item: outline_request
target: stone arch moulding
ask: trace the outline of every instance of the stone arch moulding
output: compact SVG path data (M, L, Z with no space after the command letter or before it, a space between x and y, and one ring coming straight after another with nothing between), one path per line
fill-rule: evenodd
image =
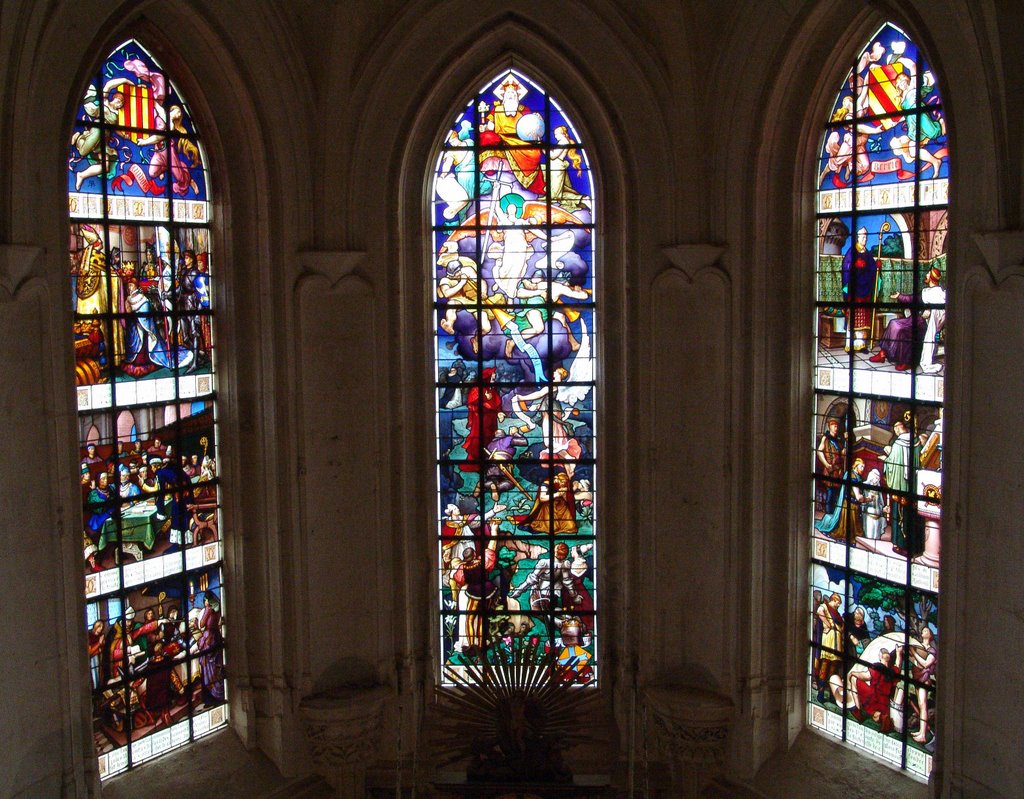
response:
M756 214L758 229L788 232L767 241L766 262L792 265L789 294L786 298L789 346L780 367L799 379L785 399L791 419L808 418L804 398L811 376L806 366L811 360L805 321L812 310L807 291L814 269L806 243L815 236L810 187L817 172L822 120L850 65L848 54L857 51L887 18L893 19L927 54L938 79L948 113L965 86L987 86L978 66L988 62L974 53L978 44L951 33L955 26L937 22L938 11L915 11L876 3L871 9L841 9L838 3L821 3L801 23L776 72L779 77L767 91L759 160ZM982 196L966 185L975 182L985 186L985 204L994 204L987 186L1000 184L983 166L979 173L967 166L967 152L999 152L988 126L992 119L953 120L949 122L957 149L956 192L950 204L950 222L961 234L950 236L950 260L955 263L949 285L957 302L950 304L949 318L954 326L948 349L951 375L946 384L950 462L943 465L951 498L957 488L956 508L960 507L965 486L960 439L968 435L960 409L970 366L962 357L957 332L964 330L970 300L964 282L981 269L971 264L979 259L964 243L971 241L961 223L965 216L958 198ZM950 505L944 524L948 533L943 551L944 591L942 646L949 654L943 658L943 694L947 715L934 773L940 781L959 768L960 753L950 743L961 738L963 705L962 664L955 643L963 635L956 618L962 614L963 601L957 598L957 587L964 575L965 561L959 545L959 516ZM799 619L805 617L807 550L802 541L788 547L789 583L777 599L789 605L787 638L786 673L792 685L802 686L788 697L790 741L803 726L802 685L806 668L806 634ZM788 437L789 485L798 486L806 479L807 443L799 425ZM801 532L808 528L806 499L801 492L789 502L788 529ZM796 208L776 202L777 197L796 197ZM819 74L808 92L806 75ZM950 14L961 15L964 4L956 4Z
M631 143L619 132L607 110L611 103L604 88L586 74L581 64L567 57L568 48L558 40L560 31L540 25L517 12L505 12L477 22L472 30L441 53L424 70L419 84L412 90L386 92L395 79L407 83L405 76L395 73L385 53L406 51L416 43L407 37L406 30L425 36L431 33L430 23L404 29L397 21L380 36L382 46L373 48L373 53L356 77L353 93L357 98L382 93L410 98L397 126L393 116L377 118L365 113L355 137L359 147L379 148L380 140L366 131L393 129L410 132L395 145L402 151L402 158L392 160L386 184L392 196L403 197L401 227L405 229L407 216L415 217L422 199L430 194L423 172L411 168L427 161L437 138L443 134L448 113L459 105L464 93L504 66L513 66L531 75L562 101L567 113L587 133L600 165L601 194L617 191L632 151ZM662 78L654 84L625 52L626 45L608 29L609 49L633 71L633 89L648 110L661 108L657 95L667 90L660 68L653 71ZM644 120L658 127L659 156L668 164L672 155L664 143L671 140L664 116L650 111ZM432 24L450 33L450 23L437 6L429 5L427 18L436 11ZM368 149L353 160L358 165L376 166L380 161ZM332 85L328 97L340 96L341 82ZM411 206L413 192L422 192Z
M260 21L245 20L254 37L229 39L199 6L171 3L146 6L122 25L129 32L138 29L176 76L200 121L214 175L214 240L221 262L219 344L230 356L219 363L222 452L234 465L234 483L225 494L225 512L236 535L226 545L225 567L236 589L231 598L231 634L246 645L232 651L232 727L247 745L257 745L285 775L294 772L303 743L294 733L292 691L305 664L300 637L289 635L289 622L300 605L299 559L287 554L297 551L297 481L281 481L273 469L263 468L262 442L274 441L279 464L294 463L296 438L289 432L294 421L286 404L274 400L296 382L289 372L296 364L287 354L296 322L290 297L295 277L294 242L308 238L302 211L312 201L300 190L309 184L309 162L299 141L282 127L266 125L258 109L273 106L281 116L305 115L310 90L304 69L293 63L298 49L279 44L287 35L266 10L252 9ZM242 526L257 524L267 532L257 547ZM265 52L271 51L280 59L273 70L266 69ZM266 336L268 326L283 334ZM272 45L259 49L264 36Z
M127 3L109 14L83 15L74 4L26 13L26 29L37 33L18 44L24 50L12 63L31 64L42 58L50 67L44 71L23 70L12 86L10 107L34 123L11 137L11 186L25 186L27 200L10 209L13 240L39 243L42 254L36 269L50 292L47 307L54 320L43 333L54 344L44 368L53 373L47 396L55 401L51 467L62 517L74 524L81 515L81 496L67 464L78 438L72 422L75 395L66 378L73 373L71 348L66 346L70 315L67 309L67 203L61 185L78 93L105 55L124 39L138 38L170 69L201 123L207 150L214 163L218 206L214 213L225 223L216 241L217 256L237 270L269 270L272 261L263 255L279 243L269 243L264 221L270 217L266 187L244 191L244 180L257 184L270 173L261 136L275 134L257 123L254 81L242 78L248 58L218 34L216 27L197 6L174 2L127 9ZM61 535L61 584L68 616L57 620L67 644L56 647L70 661L62 671L73 684L61 690L65 712L72 718L65 724L59 754L66 765L64 780L83 796L86 789L97 791L95 761L88 729L89 703L80 678L87 668L85 656L84 608L79 594L81 551L73 534ZM247 651L257 650L258 672L283 670L263 663L272 659L287 660L288 640L280 624L267 625L280 639L264 645L247 637L243 595L232 596L232 633L251 644L234 652L231 666L238 706L232 714L234 728L248 744L257 744L256 705L267 711L259 727L259 746L280 764L282 729L274 708L288 703L273 700L262 687L272 680L249 679ZM239 454L238 418L259 430L274 424L271 404L251 408L252 413L238 413L238 380L220 365L224 415L220 422L225 462L257 461ZM263 298L234 296L246 293L245 286L227 285L218 298L246 308L233 319L221 318L218 333L226 352L233 338L260 341L246 326L257 312L248 313ZM238 535L232 559L233 583L241 587L244 570L241 528L246 516L236 508L226 507ZM288 141L274 148L277 163L286 162L293 145ZM35 284L18 274L8 285L18 287L19 297ZM278 568L270 557L268 567L249 570L256 581ZM265 514L268 529L279 530L273 507ZM268 604L278 602L282 591L265 590ZM283 678L275 683L278 696L286 695ZM229 97L231 102L205 103L206 98ZM287 103L294 92L279 92L278 100ZM259 556L260 547L248 547L250 560ZM185 68L189 53L204 54ZM231 185L242 190L229 197ZM257 628L256 639L266 634ZM260 434L245 437L259 441Z
M547 36L518 14L504 14L479 24L482 33L452 44L450 51L458 54L451 58L440 57L425 71L422 84L413 91L401 124L386 126L408 132L396 145L402 152L401 158L392 160L386 183L390 196L400 198L399 227L403 244L410 241L409 233L422 234L422 204L430 194L429 173L421 168L432 159L435 145L444 133L447 117L461 102L464 94L502 68L512 66L535 78L554 96L559 97L569 117L576 121L596 154L598 193L609 197L601 214L628 217L628 205L619 199L625 188L623 181L633 157L631 144L608 112L610 100L602 88L580 71L579 65L569 61L553 35ZM384 91L395 77L387 69L363 71L368 81L356 88L356 93L368 95ZM358 134L359 148L379 147L379 141L365 132L384 122L365 115ZM636 93L647 101L647 108L658 109L654 88L639 71L636 75ZM663 116L653 112L648 119L659 131L658 143L670 140ZM368 167L377 162L369 150L359 151L354 163ZM403 263L409 258L423 259L419 246L411 245L402 253ZM421 280L423 271L401 268L403 282L410 274ZM672 159L667 148L658 152L667 161ZM352 183L362 185L363 173ZM392 29L389 36L399 35Z

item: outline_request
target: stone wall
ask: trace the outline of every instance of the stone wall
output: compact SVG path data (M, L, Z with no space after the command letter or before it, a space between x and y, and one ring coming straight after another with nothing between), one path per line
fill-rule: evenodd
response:
M134 34L175 74L205 133L218 201L220 403L230 641L232 726L242 745L223 765L259 751L288 781L313 774L298 703L350 659L389 691L375 769L406 774L423 768L423 711L435 678L432 370L424 206L434 149L450 113L492 71L513 61L562 99L587 137L602 209L601 623L607 709L614 719L621 772L637 784L646 746L642 688L664 682L714 692L735 708L722 768L734 781L748 781L789 747L804 724L811 302L814 290L812 185L821 124L853 52L889 14L928 51L949 109L955 168L950 217L945 489L938 749L934 796L1017 796L1024 781L1024 721L1016 710L1024 636L1021 461L1024 439L1017 412L1024 352L1021 113L1024 12L1014 4L945 0L855 4L835 0L719 3L714 0L511 4L503 0L130 2L8 0L0 8L0 443L2 645L0 796L99 796L91 746L83 601L67 276L64 154L81 86L112 45ZM145 794L146 769L109 793ZM809 771L809 794L827 776Z

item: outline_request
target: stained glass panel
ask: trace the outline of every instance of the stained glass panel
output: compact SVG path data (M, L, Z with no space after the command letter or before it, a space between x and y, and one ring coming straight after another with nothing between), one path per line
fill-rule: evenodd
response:
M68 153L70 289L74 314L75 378L79 415L82 533L94 735L101 777L110 777L227 724L223 611L222 554L214 371L213 300L210 246L208 179L198 135L187 107L160 66L136 41L127 41L114 50L84 92Z
M913 42L896 25L886 24L872 37L843 84L825 128L819 162L817 202L813 476L810 600L809 724L926 780L930 773L935 745L935 677L942 491L942 412L945 366L946 243L949 160L945 118L934 75Z
M542 88L518 71L508 69L481 88L455 120L442 143L433 178L432 220L436 330L440 647L443 672L496 663L510 656L514 638L526 639L571 666L578 684L593 684L597 679L595 558L596 554L595 429L596 329L594 294L594 194L587 154L566 114Z

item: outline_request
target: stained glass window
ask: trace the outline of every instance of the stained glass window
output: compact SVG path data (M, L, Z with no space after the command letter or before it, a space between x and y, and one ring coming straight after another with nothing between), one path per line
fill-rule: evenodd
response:
M934 73L915 43L894 24L886 24L870 39L845 80L826 123L817 175L814 431L810 460L814 465L810 592L809 725L925 779L931 773L935 740L939 565L941 520L949 163L946 121Z
M583 685L596 682L595 545L595 199L585 142L554 97L517 70L504 70L482 87L457 116L442 141L433 178L432 227L432 293L435 306L439 629L442 676L510 660L513 650L524 646L571 666L572 680Z
M215 263L211 250L209 175L198 131L186 104L163 69L137 41L126 41L111 53L87 87L77 111L68 153L69 261L83 509L81 536L94 736L101 778L111 776L226 725L224 621L213 325Z

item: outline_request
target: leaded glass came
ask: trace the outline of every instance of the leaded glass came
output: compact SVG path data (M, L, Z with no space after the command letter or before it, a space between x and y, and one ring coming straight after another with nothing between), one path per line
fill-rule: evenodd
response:
M816 184L817 213L813 465L813 528L811 537L809 699L809 725L926 779L932 770L935 735L940 535L942 516L942 472L949 168L946 120L933 71L915 44L894 24L886 24L872 37L845 80L825 127Z
M136 41L117 46L88 85L77 113L68 155L69 257L83 514L81 535L95 744L101 777L109 777L224 726L227 722L223 624L224 604L214 361L214 261L210 246L208 174L199 136L188 108L165 72Z
M595 395L596 357L594 285L595 196L584 142L557 102L521 72L506 69L485 85L467 104L447 132L436 163L431 212L433 293L435 309L440 668L462 670L510 660L516 639L569 665L576 684L593 684L597 678L595 597Z

